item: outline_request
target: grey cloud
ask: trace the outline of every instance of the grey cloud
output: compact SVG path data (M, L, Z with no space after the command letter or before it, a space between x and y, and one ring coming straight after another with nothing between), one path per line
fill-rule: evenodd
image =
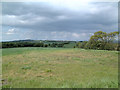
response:
M117 8L117 3L90 3L90 5L87 9L80 11L75 11L61 7L55 8L56 7L52 7L52 5L46 2L34 3L15 3L11 2L13 3L3 3L3 11L2 9L3 15L3 26L9 26L21 29L28 30L35 32L34 34L35 34L42 31L51 32L55 31L60 32L60 31L67 32L74 32L79 33L88 32L92 32L92 33L99 30L105 31L107 32L117 30ZM13 16L14 17L9 17L9 16ZM48 32L47 36L49 34ZM35 35L38 36L40 35ZM8 20L9 18L9 22Z

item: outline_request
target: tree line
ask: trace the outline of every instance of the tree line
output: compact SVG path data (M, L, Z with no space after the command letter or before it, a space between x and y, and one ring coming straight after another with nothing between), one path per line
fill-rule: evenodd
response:
M21 47L63 47L64 43L56 43L46 44L42 42L37 43L39 42L2 42L2 48L8 48Z

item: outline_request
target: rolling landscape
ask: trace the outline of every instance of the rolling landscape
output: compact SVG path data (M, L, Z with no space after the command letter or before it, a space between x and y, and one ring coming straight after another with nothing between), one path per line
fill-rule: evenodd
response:
M55 0L48 0L44 1L44 0L33 2L32 0L29 2L6 2L8 1L2 3L2 31L0 31L2 34L2 39L0 36L0 86L3 90L7 88L8 89L12 89L38 88L83 88L115 88L117 89L119 85L118 74L118 57L120 49L120 45L119 36L120 34L118 30L118 19L117 15L118 9L118 2L93 2L90 0L86 0L86 2L78 0Z

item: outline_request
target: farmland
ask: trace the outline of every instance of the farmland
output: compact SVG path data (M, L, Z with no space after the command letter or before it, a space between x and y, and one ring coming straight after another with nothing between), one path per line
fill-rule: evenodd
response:
M53 88L117 88L118 86L118 51L97 50L88 50L76 48L53 48L28 47L24 48L10 48L2 49L2 64L3 84L3 88Z

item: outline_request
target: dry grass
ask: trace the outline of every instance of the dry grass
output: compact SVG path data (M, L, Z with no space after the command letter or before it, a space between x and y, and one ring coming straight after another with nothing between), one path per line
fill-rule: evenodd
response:
M4 49L3 52L3 79L8 82L7 83L4 87L25 88L71 88L75 87L78 88L105 88L109 87L110 88L114 88L118 87L118 60L118 52L114 51L92 50L72 49L66 49L44 48L23 48L19 49L17 48L15 49Z

